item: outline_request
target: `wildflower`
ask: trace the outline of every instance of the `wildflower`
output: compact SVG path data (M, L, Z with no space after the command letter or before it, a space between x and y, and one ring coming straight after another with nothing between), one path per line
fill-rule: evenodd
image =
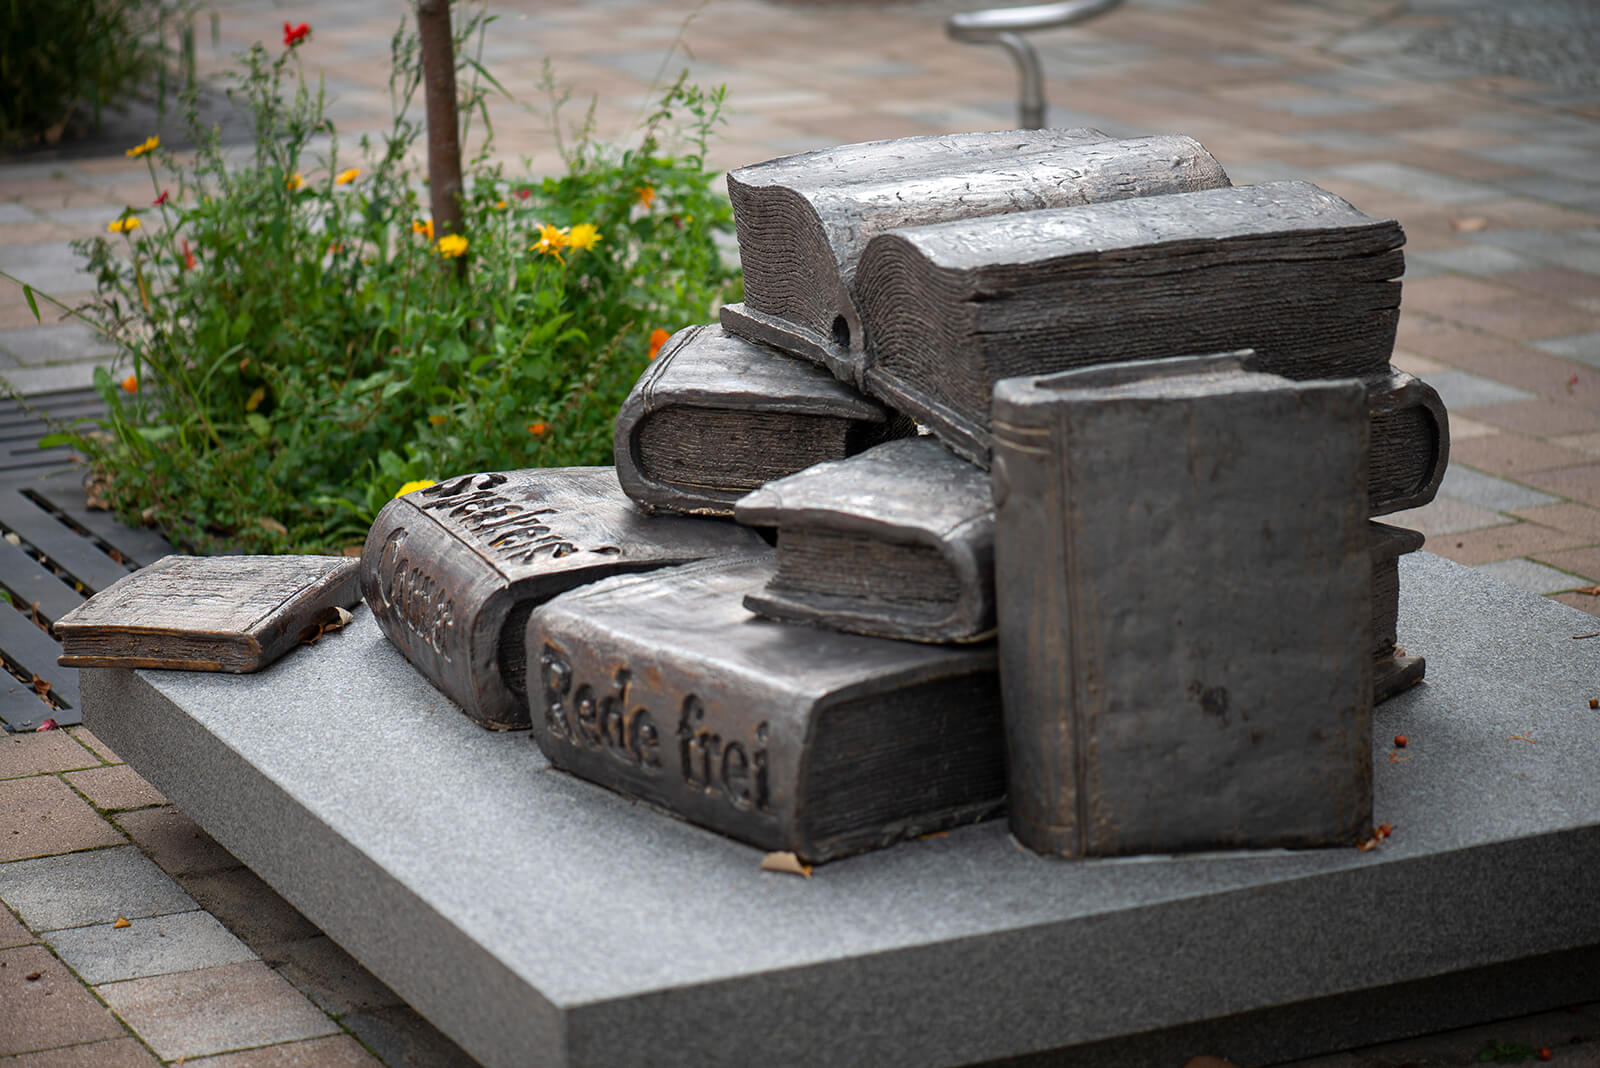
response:
M292 192L296 192L303 188L306 184L304 177L300 172L296 172L285 180L285 184L288 191Z
M126 233L138 228L142 225L140 220L133 216L125 216L108 223L108 231L116 233Z
M327 249L328 254L333 255L344 251L344 245L340 242L331 242Z
M450 258L458 257L466 252L468 245L468 240L465 236L457 234L449 234L438 239L437 247L440 255Z
M527 200L532 194L531 188L523 187L516 190L515 195L520 199Z
M540 240L535 245L530 246L530 250L553 256L563 262L561 252L569 243L566 231L551 224L541 224L540 229Z
M351 183L357 180L361 172L359 168L350 168L340 173L335 180L335 185L343 185Z
M152 202L152 206L161 206L167 203L169 198L169 190L163 189L158 198Z
M589 223L582 223L572 227L570 232L567 236L567 244L572 248L585 250L592 249L602 236L594 225Z
M139 382L135 375L130 374L120 383L120 387L125 391L129 393L137 393L139 386Z
M413 220L411 227L413 233L423 236L428 243L432 243L434 234L432 219L424 221L420 220Z
M548 431L548 427L546 423L540 421L528 425L527 429L530 434L536 437L544 436Z
M153 135L137 146L125 151L126 157L135 158L140 157L156 149L159 145L159 137Z
M447 416L440 414L437 414L428 416L428 421L431 425L440 426L444 424L447 420Z
M496 202L495 207L497 211L504 211L507 207L507 202L503 199Z
M291 48L303 42L309 35L311 30L308 24L303 22L296 26L292 26L287 20L284 24L284 43L285 47Z
M416 480L405 482L395 494L396 498L400 497L412 492L432 486L436 483L432 480L426 479Z
M656 191L653 186L647 185L635 188L637 196L637 203L644 208L649 210L656 198Z
M653 361L657 356L661 348L671 336L668 330L657 328L650 334L648 358Z
M191 270L195 269L197 262L195 255L190 249L189 245L185 237L182 241L182 253L186 269Z

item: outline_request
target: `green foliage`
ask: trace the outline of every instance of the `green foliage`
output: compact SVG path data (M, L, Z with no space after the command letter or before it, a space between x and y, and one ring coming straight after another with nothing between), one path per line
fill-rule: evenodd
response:
M1502 1043L1497 1041L1492 1041L1479 1052L1477 1060L1481 1063L1521 1064L1536 1057L1536 1052L1530 1044L1523 1042Z
M0 146L59 138L66 129L98 123L103 108L115 108L133 92L161 88L171 59L162 43L162 29L169 22L182 40L191 41L187 27L190 8L186 0L0 0ZM185 51L192 71L192 50Z
M706 93L678 79L628 150L603 147L581 128L561 176L512 178L482 150L465 168L465 274L446 237L434 243L411 152L423 129L407 115L420 81L414 38L400 31L394 39L393 126L376 144L363 139L354 159L343 151L319 90L302 76L298 45L273 54L259 44L245 56L234 94L254 112L258 138L252 158L229 164L214 135L195 129L199 149L190 163L157 149L148 156L156 204L127 209L119 231L80 245L99 283L90 315L127 355L131 378L97 372L97 387L110 404L109 434L79 434L77 442L110 477L112 505L125 517L152 520L192 547L268 551L332 549L361 539L377 510L406 482L487 469L610 463L614 413L648 361L651 333L704 321L737 282L719 257L713 234L731 229L731 214L704 167L706 139L720 120L722 91ZM468 77L462 114L487 119L481 80Z

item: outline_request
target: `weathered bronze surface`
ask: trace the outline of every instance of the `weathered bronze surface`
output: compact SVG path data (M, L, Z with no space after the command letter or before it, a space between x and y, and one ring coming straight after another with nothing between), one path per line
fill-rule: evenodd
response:
M408 494L387 504L372 526L361 556L361 590L386 636L426 678L480 724L497 730L528 726L522 627L534 606L559 592L615 573L651 569L763 545L756 533L732 523L677 517L649 518L621 492L613 467L543 469L461 476Z
M1449 461L1449 433L1447 412L1436 390L1425 382L1390 365L1386 372L1367 378L1371 449L1369 455L1369 514L1374 516L1422 506L1435 498Z
M617 474L624 491L646 510L732 517L735 500L759 486L815 464L859 452L895 434L910 432L913 425L803 360L734 335L715 324L685 328L670 338L624 402L616 422L615 451Z
M1369 550L1372 566L1372 612L1373 704L1377 705L1424 678L1426 665L1423 657L1405 654L1398 646L1397 625L1400 589L1398 559L1401 555L1421 549L1425 540L1420 532L1376 522L1368 522Z
M994 635L993 556L994 519L988 475L926 436L888 442L851 458L816 466L765 486L738 501L736 517L743 524L777 528L777 571L769 584L744 598L747 608L769 618L883 637L933 642L968 642Z
M1005 775L994 645L937 646L870 638L758 619L742 606L743 597L769 581L774 567L770 551L739 560L718 559L642 575L615 578L556 597L533 612L527 628L534 738L555 766L763 849L792 851L806 861L822 861L994 815L1003 804Z
M1004 377L1040 374L1114 361L1246 348L1256 349L1261 370L1295 379L1361 377L1385 372L1394 341L1400 295L1403 234L1397 222L1368 217L1334 195L1303 182L1275 182L903 228L871 239L855 279L869 338L865 380L869 392L925 424L962 455L986 465L989 446L989 404L993 384Z
M1216 160L1195 140L1175 134L1116 140L1092 129L1009 131L910 138L843 146L782 158L732 171L728 174L745 282L745 302L728 308L722 321L730 329L824 363L837 376L859 386L865 342L855 283L856 264L870 238L899 227L1108 200L1226 186L1229 180Z
M1238 847L1352 845L1371 828L1372 565L1366 516L1367 393L1360 381L1298 381L1242 371L1234 355L1130 363L999 383L994 395L997 588L1013 834L1036 851L1076 856Z
M360 600L357 560L336 557L284 555L201 557L170 555L112 584L53 624L63 650L58 663L72 667L150 668L241 673L257 671L278 659L315 631L330 609L351 607Z

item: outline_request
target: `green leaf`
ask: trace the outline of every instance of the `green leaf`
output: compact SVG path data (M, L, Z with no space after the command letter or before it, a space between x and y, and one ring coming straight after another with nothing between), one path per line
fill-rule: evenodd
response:
M135 428L137 432L147 443L158 443L172 437L179 429L174 425L159 425L157 426L142 426Z
M79 440L77 435L66 433L51 433L39 439L37 447L41 449L48 449L63 446L76 444Z
M270 422L262 415L253 412L246 415L245 420L250 429L260 438L265 438L271 435L272 429Z
M42 321L42 317L35 299L33 288L27 284L23 284L23 290L26 301L32 313L37 321Z

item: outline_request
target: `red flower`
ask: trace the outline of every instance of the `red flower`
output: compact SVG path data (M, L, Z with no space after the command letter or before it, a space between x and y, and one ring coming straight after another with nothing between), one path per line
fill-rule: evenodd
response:
M182 241L182 253L185 263L186 269L191 270L195 269L197 261L195 255L191 252L186 237Z
M152 206L160 206L166 203L169 198L169 191L164 189L158 198L152 202Z
M287 20L284 24L284 45L291 48L299 44L310 34L311 30L308 24L303 22L296 26L292 26Z
M520 199L526 199L530 197L532 193L531 188L524 187L516 190L515 195Z

